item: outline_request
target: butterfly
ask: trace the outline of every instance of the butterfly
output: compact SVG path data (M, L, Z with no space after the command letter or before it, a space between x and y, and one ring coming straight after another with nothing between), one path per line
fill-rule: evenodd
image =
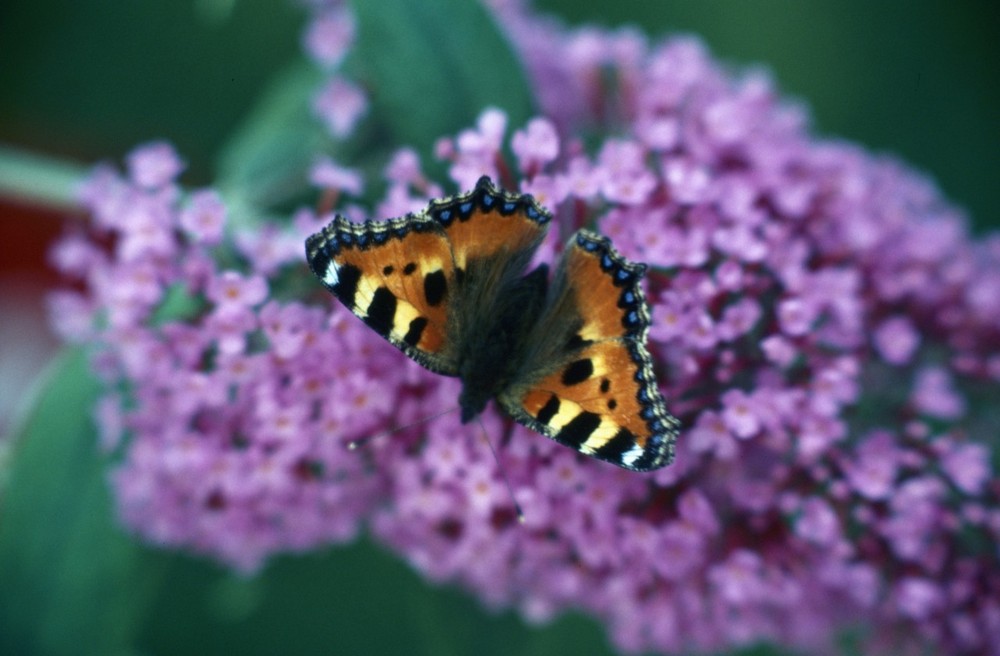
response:
M493 398L516 422L575 450L633 471L649 471L671 463L679 422L667 411L653 373L653 362L646 345L650 314L640 283L647 266L624 259L606 238L581 228L569 240L551 279L547 264L527 270L553 216L529 195L501 191L484 175L471 192L431 201L425 210L394 219L353 223L340 215L305 242L309 267L341 302L371 328L431 372L461 378L459 405L463 424L473 420Z

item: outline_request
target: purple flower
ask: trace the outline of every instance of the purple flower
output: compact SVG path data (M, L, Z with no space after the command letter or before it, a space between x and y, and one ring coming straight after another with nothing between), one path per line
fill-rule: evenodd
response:
M857 493L870 500L888 499L893 491L902 461L902 457L894 435L886 431L880 431L863 441L855 449L855 459L845 461L842 465L847 476L847 480Z
M404 148L396 151L386 168L386 177L390 182L402 185L412 185L418 187L426 186L426 181L421 170L419 155L412 148Z
M332 134L337 137L342 138L350 134L357 123L367 110L368 106L368 101L366 96L359 86L341 77L334 77L329 80L315 97L313 103L313 108L318 117L323 120Z
M495 179L499 177L497 165L507 124L506 114L497 108L488 108L481 113L475 129L468 129L461 132L454 141L442 139L436 148L439 158L450 160L452 164L449 171L451 178L457 182L461 188L472 188L481 175L489 175Z
M94 337L94 329L95 317L97 309L93 299L84 294L65 290L60 290L51 293L46 300L47 309L50 317L53 331L61 338L70 343L79 343Z
M565 200L568 194L563 180L560 178L543 174L538 174L529 180L525 180L520 186L520 191L526 194L532 195L539 203L549 207L556 207Z
M328 68L337 68L353 43L356 29L353 15L345 7L332 7L327 11L317 14L307 28L303 37L303 42L306 52L311 55L313 59L321 65Z
M170 144L162 141L146 144L136 148L127 158L128 169L130 178L138 185L146 189L153 189L167 185L175 179L184 168L184 164Z
M315 186L338 191L343 191L353 195L360 195L363 190L363 180L360 174L355 170L338 165L329 158L323 157L313 167L310 174L310 180Z
M247 260L252 261L257 272L264 276L272 276L291 263L296 262L301 255L301 236L296 232L284 231L272 225L266 225L258 229L244 229L235 234L236 247Z
M919 335L910 321L904 317L893 317L880 324L876 330L874 337L876 347L879 353L886 362L895 365L902 365L908 362L919 345Z
M942 604L942 592L932 581L915 577L910 577L900 581L896 587L897 603L902 614L915 620L924 620L932 613L940 608Z
M705 195L710 188L710 179L708 171L704 167L684 158L675 157L664 159L662 164L664 181L668 192L677 203L688 205L694 204L705 200Z
M247 349L247 335L258 326L256 318L250 310L234 304L225 310L221 309L214 312L205 317L204 324L211 338L223 356L243 354Z
M737 455L737 448L734 439L734 435L730 430L722 416L713 411L706 411L700 415L696 423L690 430L688 434L688 447L695 452L714 452L714 457L723 460L729 460Z
M965 413L965 402L952 387L951 376L947 371L939 367L928 367L921 370L917 376L912 398L915 407L923 414L946 419L954 419Z
M822 545L829 545L840 538L840 521L830 504L820 498L811 498L803 504L801 516L795 525L795 532L804 539Z
M449 169L450 181L429 179L416 152L402 148L385 161L385 194L359 163L321 164L313 183L352 196L326 195L336 211L356 219L395 216L419 209L448 186L469 187L484 173L538 197L557 216L538 258L549 261L572 231L585 226L608 234L625 255L650 265L644 283L653 308L649 344L667 403L685 426L674 465L645 477L587 459L488 410L481 418L488 434L504 444L498 455L524 517L523 526L478 425L463 426L453 412L413 425L455 407L458 385L409 361L314 285L302 292L301 239L330 218L303 209L289 230L272 224L226 233L226 210L212 192L183 193L175 183L181 162L168 146L144 147L129 158L129 176L100 167L82 193L93 218L89 235L70 235L52 258L84 291L52 297L56 325L64 335L100 345L94 366L109 386L97 412L106 445L122 454L111 471L119 514L126 525L152 543L204 553L245 572L259 568L271 555L349 540L364 526L430 580L462 584L489 607L513 607L537 623L573 607L601 619L618 647L636 651L713 651L767 639L807 652L830 651L840 629L862 619L870 629L867 650L988 651L1000 629L1000 553L976 546L1000 542L997 475L990 466L990 411L975 398L998 396L1000 239L976 241L930 183L894 162L811 136L803 111L784 105L767 77L729 73L693 38L648 42L634 31L567 30L509 1L493 3L532 80L543 116L511 129L502 109L485 109L474 127L440 139L435 151ZM315 105L334 138L350 135L368 104L356 81L331 70ZM355 29L346 10L318 10L306 39L316 60L335 68ZM408 425L348 450L348 443ZM183 311L172 310L178 290L187 295Z
M783 332L790 337L796 337L804 335L811 329L816 318L818 309L803 298L791 298L780 303L777 309L779 319Z
M745 439L751 437L761 429L761 423L758 409L755 399L738 389L731 389L720 398L724 408L722 415L726 424L733 434L740 438Z
M597 196L600 186L600 181L596 170L586 158L576 157L569 161L561 175L567 194L582 200L591 200Z
M533 177L535 171L556 159L559 154L559 139L554 125L546 119L538 118L529 122L525 130L515 132L511 141L511 148L517 157L520 169L528 178Z
M49 254L49 262L60 273L77 278L83 278L87 272L106 265L107 259L102 251L81 232L72 232L65 235L54 245Z
M207 297L214 302L221 313L229 312L251 307L260 303L267 297L268 292L267 283L263 276L253 276L248 278L235 271L224 271L209 282L206 291Z
M765 592L765 588L761 577L763 562L759 555L747 549L741 549L734 552L724 561L710 570L707 578L722 602L737 605L749 605L762 597Z
M189 204L179 215L179 225L194 238L207 244L216 244L221 241L226 217L226 208L219 194L211 189L192 193Z
M980 494L990 477L989 455L987 447L982 444L958 444L948 449L941 461L941 466L952 481L962 492L971 495Z
M718 331L720 338L726 341L733 341L750 332L757 323L761 316L761 310L758 302L750 298L742 298L725 308L722 318L718 326Z

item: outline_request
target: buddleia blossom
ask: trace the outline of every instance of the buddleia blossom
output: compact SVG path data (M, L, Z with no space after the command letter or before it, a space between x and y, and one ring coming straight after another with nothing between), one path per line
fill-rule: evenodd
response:
M649 339L664 397L683 425L675 464L646 476L587 459L487 409L480 425L463 426L456 412L459 382L424 372L313 285L297 299L281 286L307 274L301 254L279 244L300 242L331 217L304 208L288 228L269 226L241 236L225 233L226 208L211 191L183 192L176 181L181 159L162 143L139 148L129 158L129 174L99 168L85 190L91 232L70 234L53 252L54 262L79 284L52 300L60 334L99 345L93 363L109 389L96 410L104 447L118 454L111 476L122 521L150 542L204 553L250 572L271 555L349 539L363 525L431 581L459 583L490 607L516 607L529 621L544 622L565 609L581 609L602 621L622 651L706 652L767 640L811 651L829 650L844 626L866 626L865 645L873 653L927 647L959 653L996 653L1000 626L1000 482L989 464L993 425L983 400L1000 394L1000 237L971 238L965 220L925 177L853 145L815 139L801 108L783 103L769 78L725 72L694 38L649 42L635 31L568 30L513 3L494 4L533 81L544 115L514 126L500 108L485 108L475 125L436 144L452 180L430 180L417 153L403 146L385 165L386 194L365 201L360 192L383 185L346 165L319 157L313 179L348 217L379 219L417 209L446 188L468 188L485 172L509 189L532 193L556 215L541 257L550 259L574 230L585 225L608 235L627 258L650 264L645 284L653 312ZM334 82L354 28L340 6L317 2L307 44ZM325 118L334 137L349 132L362 113L342 106ZM514 490L512 499L482 432L499 442L499 463ZM603 136L584 149L583 130ZM381 431L427 420L387 436Z
M82 195L92 214L90 240L78 234L67 237L53 252L53 262L86 292L65 292L52 298L54 322L63 336L98 344L93 366L110 388L95 414L102 429L102 444L120 460L111 473L122 521L154 543L209 553L241 570L254 570L275 551L298 550L350 539L376 499L377 478L367 475L364 461L344 448L344 441L385 420L393 410L385 402L393 393L378 374L389 356L364 329L297 300L274 300L274 280L291 267L301 268L301 242L310 227L279 233L297 245L293 253L277 247L272 258L259 258L257 240L227 238L225 258L216 250L228 212L216 193L207 190L182 193L176 183L178 156L165 144L149 144L132 152L128 176L102 167L91 178ZM116 244L109 254L98 244Z

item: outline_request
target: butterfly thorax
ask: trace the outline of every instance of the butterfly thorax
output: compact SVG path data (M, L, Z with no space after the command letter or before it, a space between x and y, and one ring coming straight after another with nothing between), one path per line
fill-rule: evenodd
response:
M526 352L524 344L544 305L547 289L548 268L542 264L527 275L511 281L504 292L496 295L497 302L487 307L477 307L473 314L476 318L466 324L465 329L478 334L479 338L457 340L466 346L458 355L459 373L463 387L459 399L462 422L467 423L482 412L489 401L507 388L522 368Z

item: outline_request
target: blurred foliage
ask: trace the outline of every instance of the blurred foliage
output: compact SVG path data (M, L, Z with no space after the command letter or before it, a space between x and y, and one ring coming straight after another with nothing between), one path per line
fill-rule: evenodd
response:
M967 210L978 230L1000 226L994 195L996 176L1000 166L1000 43L996 37L998 5L981 1L959 3L936 0L869 2L865 0L769 0L765 2L714 1L706 2L622 0L615 2L580 2L576 0L539 0L536 5L572 21L641 26L647 33L693 33L704 39L717 57L738 67L759 64L772 72L782 92L803 101L810 109L818 132L826 137L852 140L868 148L896 156L935 179L950 199Z
M483 108L492 105L503 107L512 126L522 125L532 116L533 104L530 89L516 57L498 30L488 28L490 19L484 7L467 0L436 0L428 5L407 0L381 0L377 3L357 0L351 4L358 21L358 46L352 54L355 66L363 69L359 76L363 84L370 75L380 83L371 85L376 122L387 126L392 145L410 144L427 153L434 140L443 135L452 134L472 124Z
M86 373L84 353L68 350L50 373L16 443L0 501L0 653L312 653L509 654L610 653L603 629L591 620L571 614L540 630L528 628L511 612L491 615L458 590L431 588L398 559L366 541L303 556L279 558L258 577L241 580L202 560L140 546L117 527L89 414L99 387ZM184 180L195 185L216 183L251 205L253 191L286 189L290 159L300 172L330 142L304 114L316 77L302 65L299 42L304 16L294 3L270 0L9 0L0 6L0 142L81 162L119 157L136 143L158 137L173 141L192 166ZM544 0L541 4L574 22L634 23L651 32L691 31L705 39L717 55L741 67L758 61L772 70L781 88L809 103L820 131L893 152L935 176L952 199L969 208L979 228L997 224L991 188L1000 163L996 42L986 3L887 3L774 0L767 3ZM522 78L480 9L463 0L359 2L361 51L349 61L352 71L396 92L372 98L383 134L366 128L334 156L369 170L383 162L387 144L401 138L427 148L436 136L470 122L482 103L494 102L499 89L516 126L532 111ZM445 97L430 71L449 66L451 80L461 80L448 113L435 113ZM420 120L405 120L408 104ZM774 654L764 647L743 654Z
M954 3L941 0L872 3L865 0L771 0L767 2L656 0L539 0L538 5L575 23L587 21L608 25L633 24L653 34L690 31L704 39L717 56L738 66L760 64L771 70L783 91L808 103L821 134L852 140L898 156L936 178L951 199L968 209L979 229L1000 224L994 205L994 178L1000 167L1000 44L995 37L996 5L985 2ZM191 162L190 184L214 183L217 155L275 77L299 57L303 14L292 1L256 0L8 0L0 5L0 42L4 47L0 70L0 141L86 162L118 156L137 143L154 138L169 138ZM471 33L452 22L451 34ZM499 79L492 67L484 67L489 79ZM418 85L424 74L410 76Z
M0 70L0 141L86 161L118 158L135 144L157 138L170 139L192 165L194 183L207 185L212 179L211 163L231 133L276 74L300 55L299 34L305 15L291 2L267 0L143 0L11 0L0 5L0 42L5 52Z

